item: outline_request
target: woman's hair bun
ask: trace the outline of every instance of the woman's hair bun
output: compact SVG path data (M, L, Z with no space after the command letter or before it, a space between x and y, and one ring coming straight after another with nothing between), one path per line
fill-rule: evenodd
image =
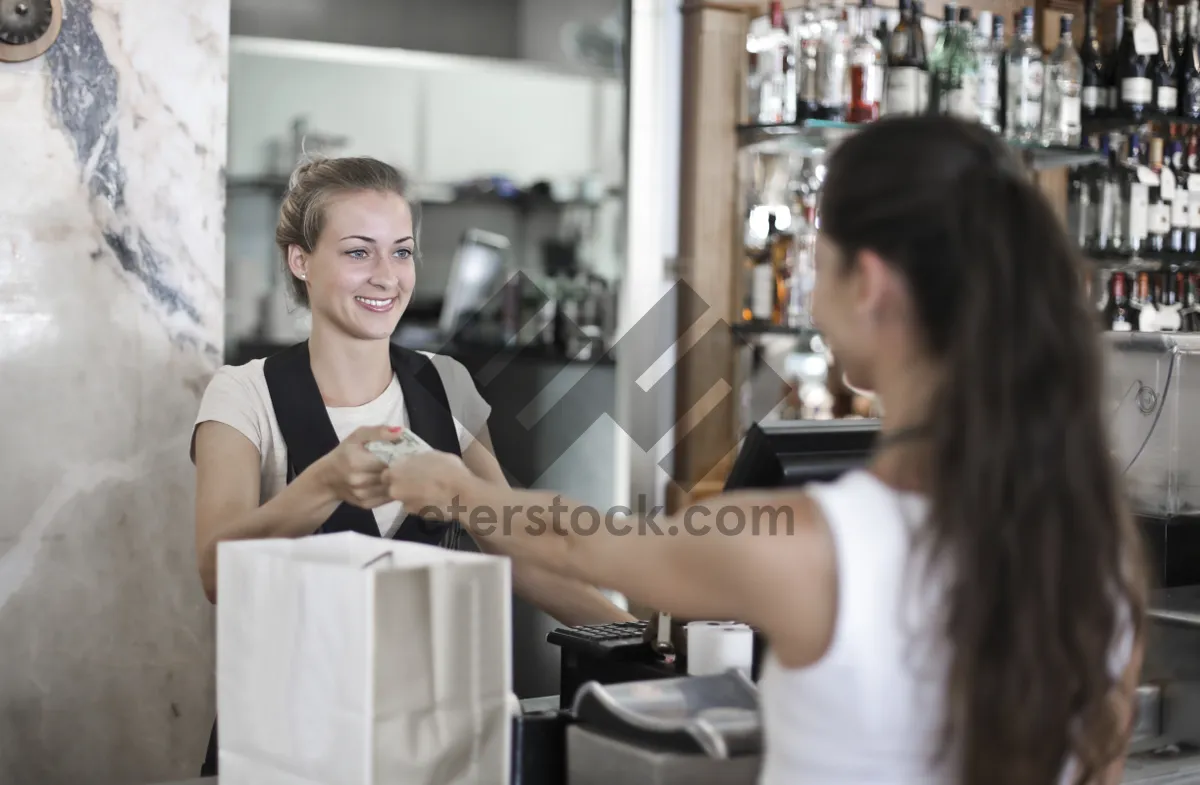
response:
M303 183L313 169L318 167L328 160L325 156L317 153L304 153L290 176L288 184L288 191L294 191Z

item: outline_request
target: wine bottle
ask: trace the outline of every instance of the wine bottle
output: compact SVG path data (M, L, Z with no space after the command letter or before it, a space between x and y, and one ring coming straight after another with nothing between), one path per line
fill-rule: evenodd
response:
M1114 271L1109 282L1109 296L1104 312L1104 324L1106 329L1120 332L1133 331L1135 327L1135 315L1129 303L1128 294L1129 283L1127 273L1120 271Z
M1187 7L1187 29L1183 49L1184 55L1179 64L1179 97L1178 112L1181 117L1192 119L1200 119L1200 0L1189 0Z
M1120 104L1120 93L1117 75L1120 46L1124 38L1124 10L1122 5L1117 5L1114 10L1114 34L1109 48L1105 56L1105 81L1107 86L1108 102L1108 116L1115 116L1119 114Z
M1190 199L1187 187L1187 181L1182 142L1174 139L1169 146L1169 154L1164 162L1164 171L1169 170L1173 185L1170 210L1170 231L1167 242L1167 249L1174 253L1182 253L1186 250L1187 238L1190 226Z
M1171 12L1161 5L1158 9L1158 48L1151 60L1151 70L1155 94L1155 111L1160 114L1174 115L1178 105L1178 67L1171 39Z
M1085 26L1084 37L1080 51L1082 70L1081 109L1083 117L1094 118L1102 115L1107 107L1104 60L1101 49L1096 20L1096 0L1087 0L1085 14Z
M1155 182L1149 186L1148 208L1147 212L1148 246L1152 252L1161 254L1166 248L1166 240L1170 230L1170 203L1174 182L1169 171L1163 167L1163 140L1157 136L1150 140L1149 166L1155 177Z
M1118 54L1116 79L1120 95L1120 114L1139 122L1154 108L1154 85L1151 77L1150 60L1158 49L1157 33L1144 17L1143 0L1126 0L1127 15L1124 33Z

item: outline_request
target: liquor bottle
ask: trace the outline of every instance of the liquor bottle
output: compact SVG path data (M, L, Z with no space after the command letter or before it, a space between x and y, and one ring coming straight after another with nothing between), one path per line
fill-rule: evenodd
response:
M1173 193L1173 180L1169 171L1163 167L1163 140L1159 137L1153 137L1150 142L1149 167L1155 176L1155 182L1150 184L1148 192L1148 210L1147 215L1148 247L1150 251L1160 254L1166 249L1166 238L1170 231L1170 197Z
M1163 271L1157 283L1157 330L1165 332L1179 332L1182 327L1182 303L1178 297L1178 290L1172 273Z
M1119 3L1114 9L1114 35L1109 45L1105 60L1106 75L1105 79L1108 89L1108 115L1113 116L1118 115L1120 110L1120 86L1117 77L1120 47L1124 39L1124 8Z
M762 124L777 124L795 122L795 75L791 36L780 0L772 0L770 7L770 30L763 43L759 58L766 70L760 82L759 115L758 122Z
M796 232L790 260L789 279L786 285L788 293L787 304L784 315L784 325L794 328L808 328L812 326L810 307L810 299L815 279L815 256L818 233L816 223L816 200L803 199L801 213L803 222Z
M925 111L929 87L929 70L925 53L924 36L917 10L911 0L901 0L901 20L890 36L887 69L885 73L885 98L883 112L889 115L920 115Z
M1083 66L1080 55L1074 48L1071 28L1073 19L1071 14L1063 14L1060 19L1060 39L1046 66L1041 125L1041 136L1044 144L1076 147L1080 145L1082 131L1081 120L1081 87Z
M957 3L950 0L944 4L942 24L938 30L928 62L930 85L930 102L933 113L946 114L946 89L943 85L943 80L947 78L947 73L952 52L956 48L958 36L956 21L957 15Z
M793 254L794 236L788 232L777 231L769 247L771 271L771 303L770 322L774 325L783 325L788 302L791 261Z
M1170 229L1167 240L1167 250L1176 253L1182 253L1186 250L1187 238L1190 228L1191 210L1182 142L1174 139L1169 146L1170 153L1164 163L1164 172L1169 172L1164 178L1164 185L1159 187L1165 188L1165 179L1168 175L1172 182L1171 192Z
M1188 226L1184 236L1184 253L1195 256L1200 250L1200 155L1200 142L1194 132L1188 138L1184 159L1184 171L1180 182L1181 188L1180 198L1186 199L1188 212Z
M1094 167L1090 165L1071 166L1068 171L1067 206L1067 228L1072 239L1079 249L1093 249L1096 241L1095 221L1098 216L1097 206L1093 203L1094 185Z
M1157 307L1148 272L1143 271L1138 274L1135 301L1138 312L1137 330L1144 332L1158 332Z
M1185 54L1184 50L1187 32L1185 5L1181 2L1176 8L1172 18L1173 23L1171 41L1172 50L1176 63L1179 64L1183 61Z
M850 90L849 60L851 44L851 36L849 20L849 9L840 8L825 30L825 34L821 43L818 64L819 99L821 107L821 117L831 120L844 120L849 106Z
M1187 273L1187 294L1184 304L1183 312L1184 318L1184 329L1188 332L1200 332L1200 273Z
M1044 63L1041 49L1033 40L1034 17L1032 7L1025 6L1020 13L1020 23L1006 56L1007 100L1006 135L1011 140L1023 143L1035 142L1040 137L1044 75Z
M947 27L951 32L948 46L937 72L938 112L973 121L978 119L978 106L979 74L978 55L971 29L970 8L960 8L957 12L957 22L948 23Z
M1200 119L1200 0L1189 0L1186 14L1187 28L1183 48L1183 56L1179 62L1179 97L1178 112L1180 116L1190 119Z
M850 55L850 103L847 120L854 123L868 122L879 119L882 99L884 59L882 45L870 26L870 12L874 0L861 0L860 12L856 20L856 32Z
M978 120L983 126L996 133L1003 132L1002 74L1005 55L1004 36L1004 19L999 15L995 15L991 18L990 29L980 26L980 44L978 50L979 96L977 100Z
M1151 60L1151 71L1155 94L1155 111L1160 114L1173 115L1178 109L1178 66L1171 38L1171 12L1160 4L1158 11L1158 47Z
M1126 151L1126 161L1123 167L1122 182L1122 216L1124 220L1122 235L1122 250L1134 254L1142 253L1147 246L1149 214L1149 188L1153 181L1153 173L1141 163L1138 136L1134 134L1130 136Z
M1084 37L1080 51L1082 69L1081 110L1083 117L1094 118L1104 115L1107 104L1104 61L1097 30L1096 9L1096 0L1086 0Z
M775 215L773 211L768 217L768 233L761 252L758 256L752 269L751 278L750 315L752 321L759 323L771 323L777 308L776 297L774 256L779 232Z
M1120 91L1120 113L1140 123L1152 109L1154 104L1154 91L1150 68L1150 59L1158 49L1157 35L1148 21L1144 17L1143 0L1126 0L1127 8L1126 24L1118 55L1116 80Z
M1127 274L1121 271L1117 271L1112 274L1109 283L1109 294L1104 314L1104 324L1106 329L1121 332L1133 331L1135 327L1136 315L1130 305L1128 297L1129 280Z
M1096 175L1092 186L1093 190L1092 202L1095 208L1094 233L1091 248L1098 251L1115 252L1120 250L1122 243L1121 230L1122 220L1119 208L1121 203L1121 182L1119 178L1118 151L1112 148L1109 137L1105 136L1100 139L1100 151L1105 161L1096 164Z

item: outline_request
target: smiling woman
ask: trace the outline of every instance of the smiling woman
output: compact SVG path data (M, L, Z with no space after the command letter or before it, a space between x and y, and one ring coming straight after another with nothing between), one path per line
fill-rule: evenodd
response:
M294 297L313 312L310 339L263 360L219 368L205 392L193 431L192 454L197 474L195 531L199 573L208 598L216 603L216 546L223 540L302 536L343 531L462 549L478 547L459 525L418 519L389 497L381 474L386 465L364 448L368 441L397 439L406 426L436 449L457 455L480 480L506 486L505 476L492 453L487 421L490 410L464 366L449 357L401 348L390 340L415 288L417 250L412 211L400 172L372 158L339 158L305 163L294 174L280 210L276 239ZM571 625L633 619L592 587L539 567L513 564L512 582L515 592L562 623ZM217 774L215 726L202 775Z

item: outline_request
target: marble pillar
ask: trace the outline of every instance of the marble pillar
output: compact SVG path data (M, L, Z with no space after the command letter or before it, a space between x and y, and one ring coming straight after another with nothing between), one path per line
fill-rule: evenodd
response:
M189 430L205 383L222 360L226 128L229 0L65 0L62 33L48 53L28 63L0 64L0 783L16 785L134 785L197 775L213 718L213 613L198 584L193 541L194 478L188 455Z

